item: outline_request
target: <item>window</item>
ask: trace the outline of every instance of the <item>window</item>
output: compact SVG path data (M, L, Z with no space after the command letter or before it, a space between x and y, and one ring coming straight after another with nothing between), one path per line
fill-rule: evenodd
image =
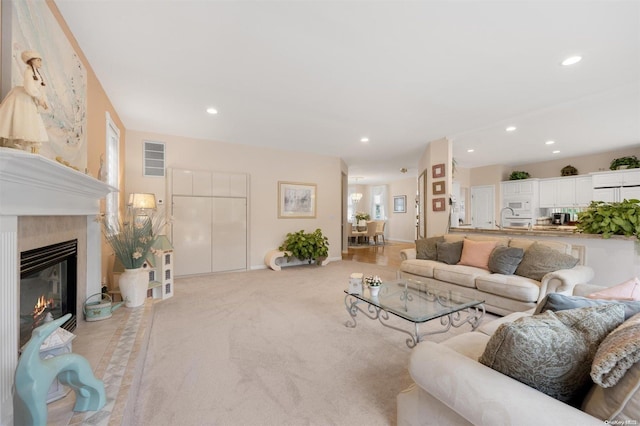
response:
M165 177L165 144L162 142L144 141L143 146L143 176L160 177Z
M382 185L380 186L376 186L372 188L372 203L373 219L380 220L386 220L385 206L387 198L387 185Z
M120 132L118 128L112 120L109 113L107 111L106 116L106 183L111 186L120 189L119 184L119 140ZM110 192L106 198L106 212L105 210L106 219L115 230L118 222L119 202L119 192Z
M165 280L167 280L171 279L171 270L167 269L165 272Z
M165 265L167 265L171 264L171 255L169 254L165 254Z

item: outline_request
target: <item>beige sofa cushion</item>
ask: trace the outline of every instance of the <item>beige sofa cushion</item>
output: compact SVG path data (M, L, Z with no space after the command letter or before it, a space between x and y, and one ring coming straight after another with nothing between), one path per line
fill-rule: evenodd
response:
M475 282L477 277L490 275L489 271L483 269L470 266L458 265L450 265L439 263L434 268L433 277L441 281L452 283L471 288L475 288Z
M476 279L476 287L481 291L525 302L537 302L540 292L540 282L524 277L514 275L492 274L485 276L481 276Z
M539 240L521 239L514 238L509 241L509 247L518 247L523 249L526 251L532 244L536 242L540 244L555 250L561 253L572 255L572 248L571 244L564 243L555 241Z
M448 339L441 343L442 344L471 359L477 361L484 351L490 336L482 333L474 332L466 332Z
M405 260L401 263L401 270L414 275L418 275L423 277L432 278L434 277L434 267L438 266L443 264L434 260L414 259L409 259Z
M582 403L582 410L591 415L603 420L610 420L609 424L613 424L612 420L614 420L622 422L626 420L637 422L640 417L640 363L636 363L628 370L622 378L615 386L608 388L603 388L597 385L593 385L589 393Z

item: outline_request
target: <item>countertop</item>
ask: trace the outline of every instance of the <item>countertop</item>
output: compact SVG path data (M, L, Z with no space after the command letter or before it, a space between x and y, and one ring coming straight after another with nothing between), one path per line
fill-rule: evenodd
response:
M555 237L576 238L603 239L601 234L589 234L574 232L576 227L570 226L560 226L556 227L548 226L535 226L530 230L523 227L506 227L502 229L495 228L491 229L464 227L451 227L449 233L480 233L485 234L508 235L535 236ZM636 240L636 237L628 237L620 235L614 235L609 238L612 239Z

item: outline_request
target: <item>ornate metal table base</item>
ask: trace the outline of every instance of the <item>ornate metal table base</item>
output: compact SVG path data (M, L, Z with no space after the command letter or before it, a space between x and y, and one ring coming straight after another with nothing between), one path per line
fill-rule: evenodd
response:
M373 320L378 320L384 326L409 335L410 337L406 339L406 343L409 348L413 348L428 335L440 334L449 331L451 327L458 328L467 323L471 325L473 331L477 328L485 314L485 309L483 304L479 304L475 306L459 310L439 317L440 323L443 327L441 330L430 332L420 333L419 328L420 323L414 322L415 329L413 332L400 328L394 326L387 323L390 319L390 313L382 308L376 306L356 298L350 294L345 295L345 306L351 318L345 322L345 327L354 328L357 326L356 317L358 312ZM367 306L366 310L358 305L364 302Z

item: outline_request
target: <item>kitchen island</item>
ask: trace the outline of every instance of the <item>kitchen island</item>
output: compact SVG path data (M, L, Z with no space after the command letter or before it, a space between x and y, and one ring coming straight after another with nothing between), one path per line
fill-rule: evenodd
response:
M607 239L598 234L575 233L573 227L540 227L534 226L531 230L527 228L511 227L481 229L483 228L453 227L448 232L452 234L502 236L510 238L540 239L557 240L569 243L576 249L582 263L593 268L595 274L591 283L609 287L620 283L636 276L640 276L640 261L638 240L634 237L612 236Z

